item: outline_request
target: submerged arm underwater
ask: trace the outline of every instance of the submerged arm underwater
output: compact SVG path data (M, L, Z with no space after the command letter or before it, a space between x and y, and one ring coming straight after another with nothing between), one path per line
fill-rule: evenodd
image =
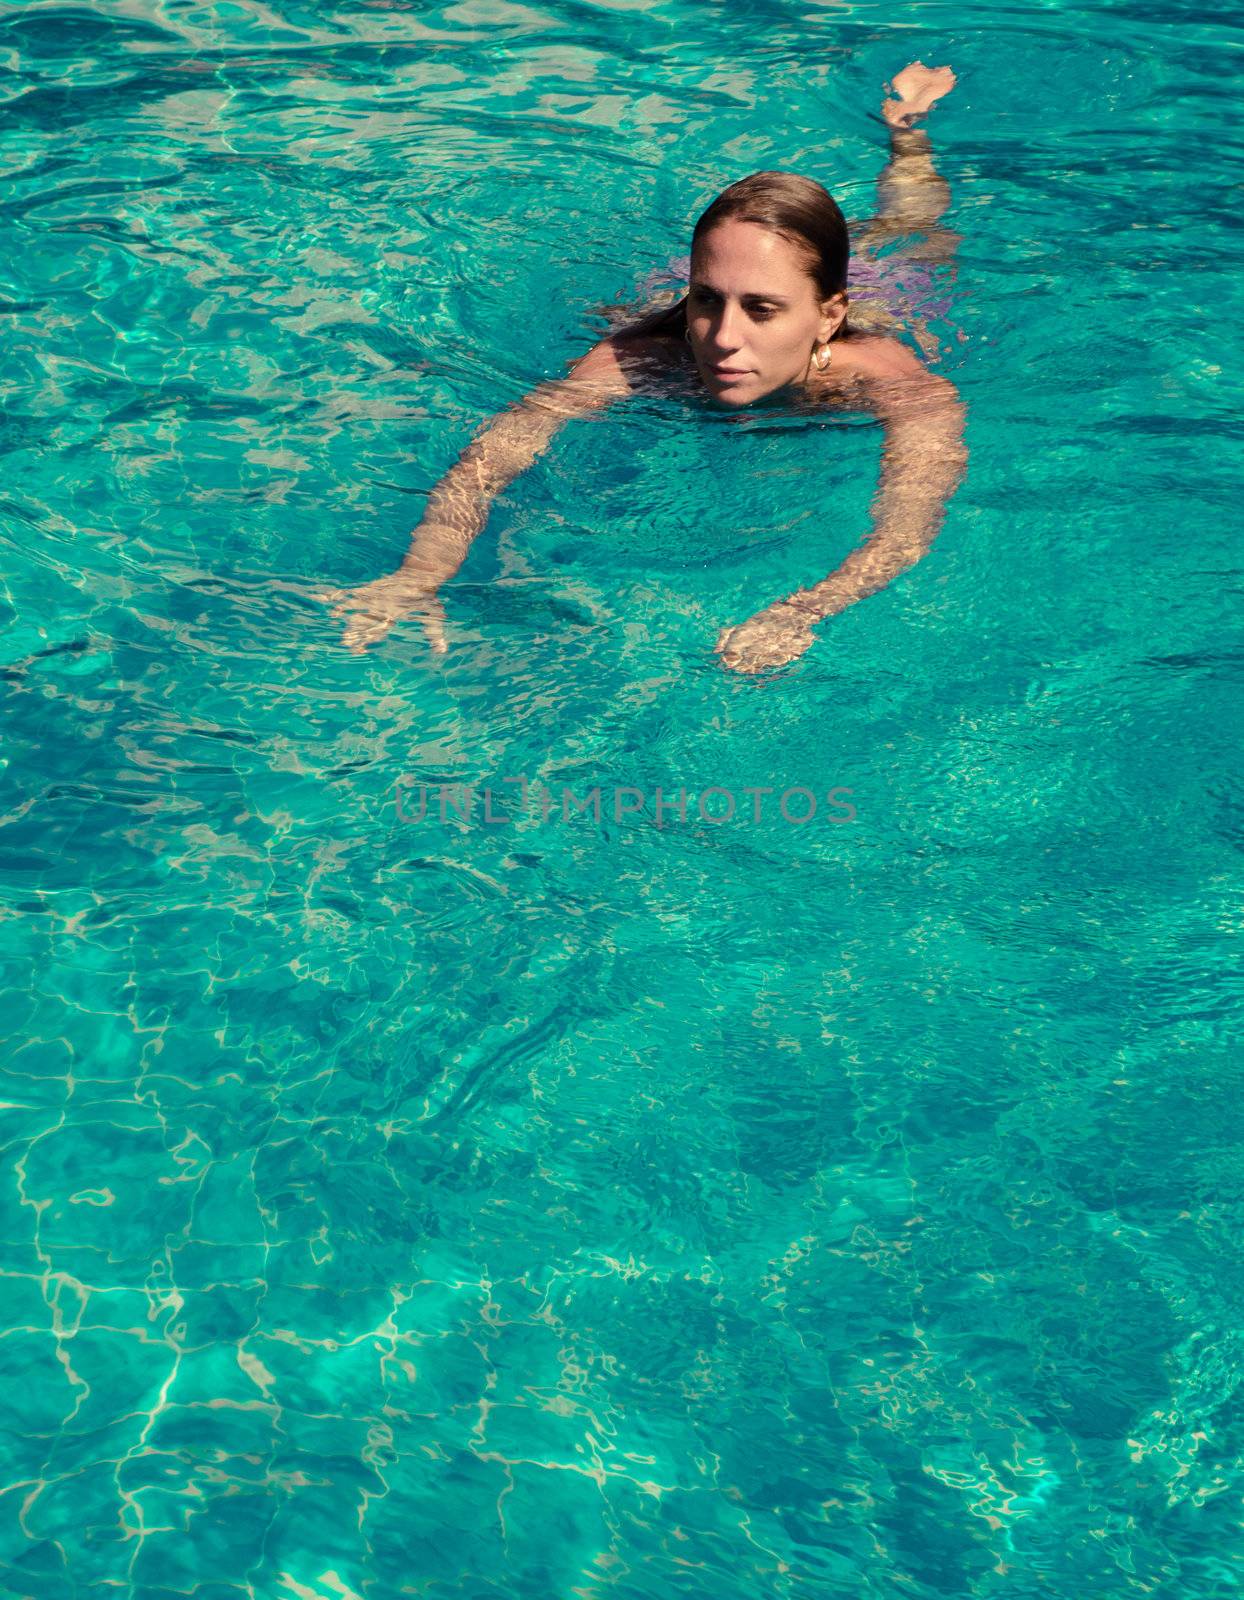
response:
M811 645L813 625L881 588L920 559L935 538L964 469L963 410L953 385L929 372L893 340L871 338L863 328L821 392L852 410L871 410L884 424L885 438L872 535L835 572L720 635L716 648L725 666L745 673L796 659ZM367 584L320 593L345 623L343 642L357 653L383 638L399 619L417 617L433 653L447 649L441 587L458 572L501 490L533 463L567 419L591 413L640 386L629 382L660 347L657 368L677 366L668 346L687 358L677 335L684 331L694 347L686 301L595 345L561 381L544 383L486 424L432 491L399 569ZM915 62L897 74L882 114L891 131L890 162L880 184L880 215L865 226L860 242L866 247L922 233L924 244L898 254L931 261L948 262L958 237L938 225L950 192L932 165L928 139L911 125L955 85L953 72ZM753 337L763 356L735 367L713 366L718 387L765 370L761 315L749 308L766 297L751 293L736 301L730 325L733 349L746 351ZM762 314L801 318L813 279L805 263L792 275L796 285ZM749 256L748 271L772 271L772 236L758 268ZM826 370L818 350L808 370L814 380ZM840 228L845 225L831 198L822 193ZM748 218L728 225L748 234ZM732 354L723 344L713 360ZM781 178L763 172L752 179Z
M868 540L826 578L779 601L742 624L722 631L716 648L726 666L741 672L757 672L798 658L814 643L813 626L882 588L926 555L943 522L947 504L962 479L968 456L963 442L964 408L953 385L913 363L918 369L903 377L864 380L858 388L862 409L871 410L885 428L879 488L872 504L873 530ZM892 88L898 98L884 102L881 113L890 130L890 159L878 183L878 215L858 227L855 243L865 250L905 241L888 261L950 265L960 236L938 225L950 201L950 187L933 166L930 138L912 125L956 84L950 68L928 68L916 61L894 77ZM938 345L919 316L910 316L910 330L927 356L937 359Z
M397 570L356 588L327 590L321 597L332 604L332 616L347 619L342 642L357 654L385 636L396 622L411 615L419 619L432 652L442 654L447 650L444 608L437 591L459 570L475 537L484 529L495 497L536 460L566 420L595 411L629 390L611 347L597 346L573 366L567 378L543 384L485 425L430 493L422 519L412 535L410 547Z
M869 406L884 424L885 431L879 488L872 504L873 530L868 540L822 581L778 601L739 626L722 631L716 647L725 665L738 672L757 672L798 658L815 642L813 626L883 588L926 554L942 525L947 503L962 479L968 456L963 441L964 408L952 383L926 372L918 377L871 384Z
M872 505L874 528L868 540L823 580L786 598L719 636L717 650L725 666L740 672L757 672L799 657L814 641L812 626L882 588L922 558L937 535L968 460L963 440L964 408L952 383L923 370L918 376L867 383L863 404L881 420L885 430L879 486ZM543 385L483 428L433 490L399 569L359 588L326 591L335 616L347 619L342 642L357 653L381 639L401 618L418 617L433 653L446 652L444 609L437 590L456 573L487 520L495 495L535 461L567 419L592 413L629 390L615 355L607 342L585 355L565 381Z

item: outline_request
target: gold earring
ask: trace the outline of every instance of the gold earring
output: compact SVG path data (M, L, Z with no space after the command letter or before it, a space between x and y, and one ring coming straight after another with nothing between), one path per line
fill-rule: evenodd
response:
M823 372L831 365L833 352L829 343L824 343L815 349L813 359L818 371Z

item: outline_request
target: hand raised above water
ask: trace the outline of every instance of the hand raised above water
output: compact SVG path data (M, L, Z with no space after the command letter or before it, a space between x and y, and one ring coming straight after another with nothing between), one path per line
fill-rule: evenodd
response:
M896 128L911 127L917 118L926 114L933 104L952 90L957 80L953 71L947 66L935 68L926 67L922 62L917 61L908 65L895 75L890 87L898 99L884 101L882 108L882 114L887 123Z
M434 582L427 577L403 569L354 588L328 589L318 597L331 606L330 616L347 619L341 643L357 655L384 637L395 623L409 616L418 617L430 649L435 654L446 654L445 612Z

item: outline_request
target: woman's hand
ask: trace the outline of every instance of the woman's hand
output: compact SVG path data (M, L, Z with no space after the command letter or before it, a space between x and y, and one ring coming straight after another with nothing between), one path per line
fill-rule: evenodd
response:
M356 655L384 637L396 622L408 616L418 616L432 653L446 653L445 614L434 582L426 576L401 569L355 588L331 589L323 592L318 598L332 606L330 614L336 618L347 617L342 643Z
M954 72L947 66L931 69L918 61L910 64L896 74L890 87L898 99L885 101L882 106L882 116L892 128L910 128L918 117L925 115L933 104L952 90L957 81Z
M726 667L734 671L753 673L782 665L799 657L815 642L811 627L820 619L814 613L783 599L738 626L722 630L715 648Z

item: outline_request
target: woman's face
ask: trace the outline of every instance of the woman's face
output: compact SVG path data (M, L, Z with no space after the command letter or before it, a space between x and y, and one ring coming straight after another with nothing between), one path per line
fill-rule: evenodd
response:
M753 223L730 219L715 226L694 248L686 314L691 346L699 373L712 396L725 404L742 407L806 376L814 347L830 338L847 314L845 294L821 302L802 253L785 238Z

